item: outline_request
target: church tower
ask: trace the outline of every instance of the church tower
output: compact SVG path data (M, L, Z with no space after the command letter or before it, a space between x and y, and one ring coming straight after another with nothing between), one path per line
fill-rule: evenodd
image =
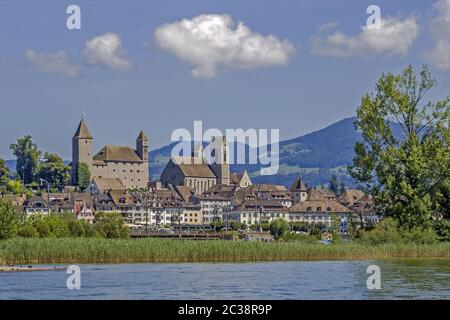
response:
M148 155L149 141L147 137L144 132L145 131L141 131L137 139L136 140L136 151L139 156L143 161L144 169L145 185L147 185L149 175L148 164Z
M75 186L76 182L76 172L78 164L85 163L90 169L92 168L93 156L92 152L93 146L93 138L88 129L83 118L81 120L75 133L72 139L72 182Z
M230 185L230 178L229 155L229 150L226 138L225 136L219 136L217 137L213 137L211 142L212 150L211 157L212 155L212 161L211 168L217 178L217 184L221 184Z

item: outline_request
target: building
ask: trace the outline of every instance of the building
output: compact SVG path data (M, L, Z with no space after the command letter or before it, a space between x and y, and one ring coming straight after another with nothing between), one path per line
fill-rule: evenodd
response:
M93 156L93 138L88 129L83 119L80 122L75 134L72 139L72 183L76 183L76 176L77 169L80 163L85 163L89 168L91 174L91 178L117 178L121 180L127 189L136 189L147 188L149 178L148 163L148 139L142 130L136 140L136 149L125 146L120 146L106 145L97 153Z
M201 194L205 192L213 186L219 184L230 185L230 170L228 158L229 154L227 142L225 137L213 137L211 144L211 159L210 163L203 157L204 153L201 145L195 146L191 156L172 157L164 169L161 175L161 184L167 187L170 185L177 186L185 186L190 188L197 194Z
M241 173L230 173L230 183L231 185L236 187L237 188L245 188L253 184L246 170L245 170Z

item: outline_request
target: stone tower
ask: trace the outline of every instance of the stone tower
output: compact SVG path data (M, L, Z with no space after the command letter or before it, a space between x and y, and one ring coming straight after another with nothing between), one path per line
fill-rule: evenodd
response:
M217 178L217 184L221 184L230 185L230 178L229 155L229 150L226 138L225 136L219 136L217 137L213 137L211 142L212 150L212 163L210 166Z
M144 163L144 176L146 177L146 181L145 182L147 183L149 179L148 178L149 174L148 165L148 155L149 141L147 137L144 132L145 131L141 131L137 139L136 140L136 151L139 156L143 161Z
M93 138L88 129L83 119L82 119L72 139L72 183L76 185L76 173L77 167L79 163L83 163L87 164L90 169L92 168L93 156L92 152L93 146Z

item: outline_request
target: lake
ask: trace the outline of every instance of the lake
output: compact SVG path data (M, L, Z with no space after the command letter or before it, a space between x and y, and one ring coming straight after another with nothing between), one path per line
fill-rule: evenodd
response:
M48 271L17 273L0 273L0 299L165 299L330 299L450 299L450 259L392 259L390 260L289 262L233 263L141 264L89 265L79 265L81 272L81 290L67 290L66 281L70 275L63 271ZM366 272L369 265L379 265L381 272L381 290L368 290L366 282L369 276Z

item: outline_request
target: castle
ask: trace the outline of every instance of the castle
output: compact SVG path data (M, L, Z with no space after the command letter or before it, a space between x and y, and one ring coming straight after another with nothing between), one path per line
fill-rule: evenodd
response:
M92 151L93 147L93 138L88 129L83 118L80 122L75 134L72 139L72 183L76 185L77 168L80 163L85 163L89 168L91 174L91 178L102 178L106 179L119 178L123 183L127 189L134 189L147 188L149 179L148 160L148 147L149 143L148 139L142 130L136 140L136 150L126 146L105 145L97 154L93 155Z

